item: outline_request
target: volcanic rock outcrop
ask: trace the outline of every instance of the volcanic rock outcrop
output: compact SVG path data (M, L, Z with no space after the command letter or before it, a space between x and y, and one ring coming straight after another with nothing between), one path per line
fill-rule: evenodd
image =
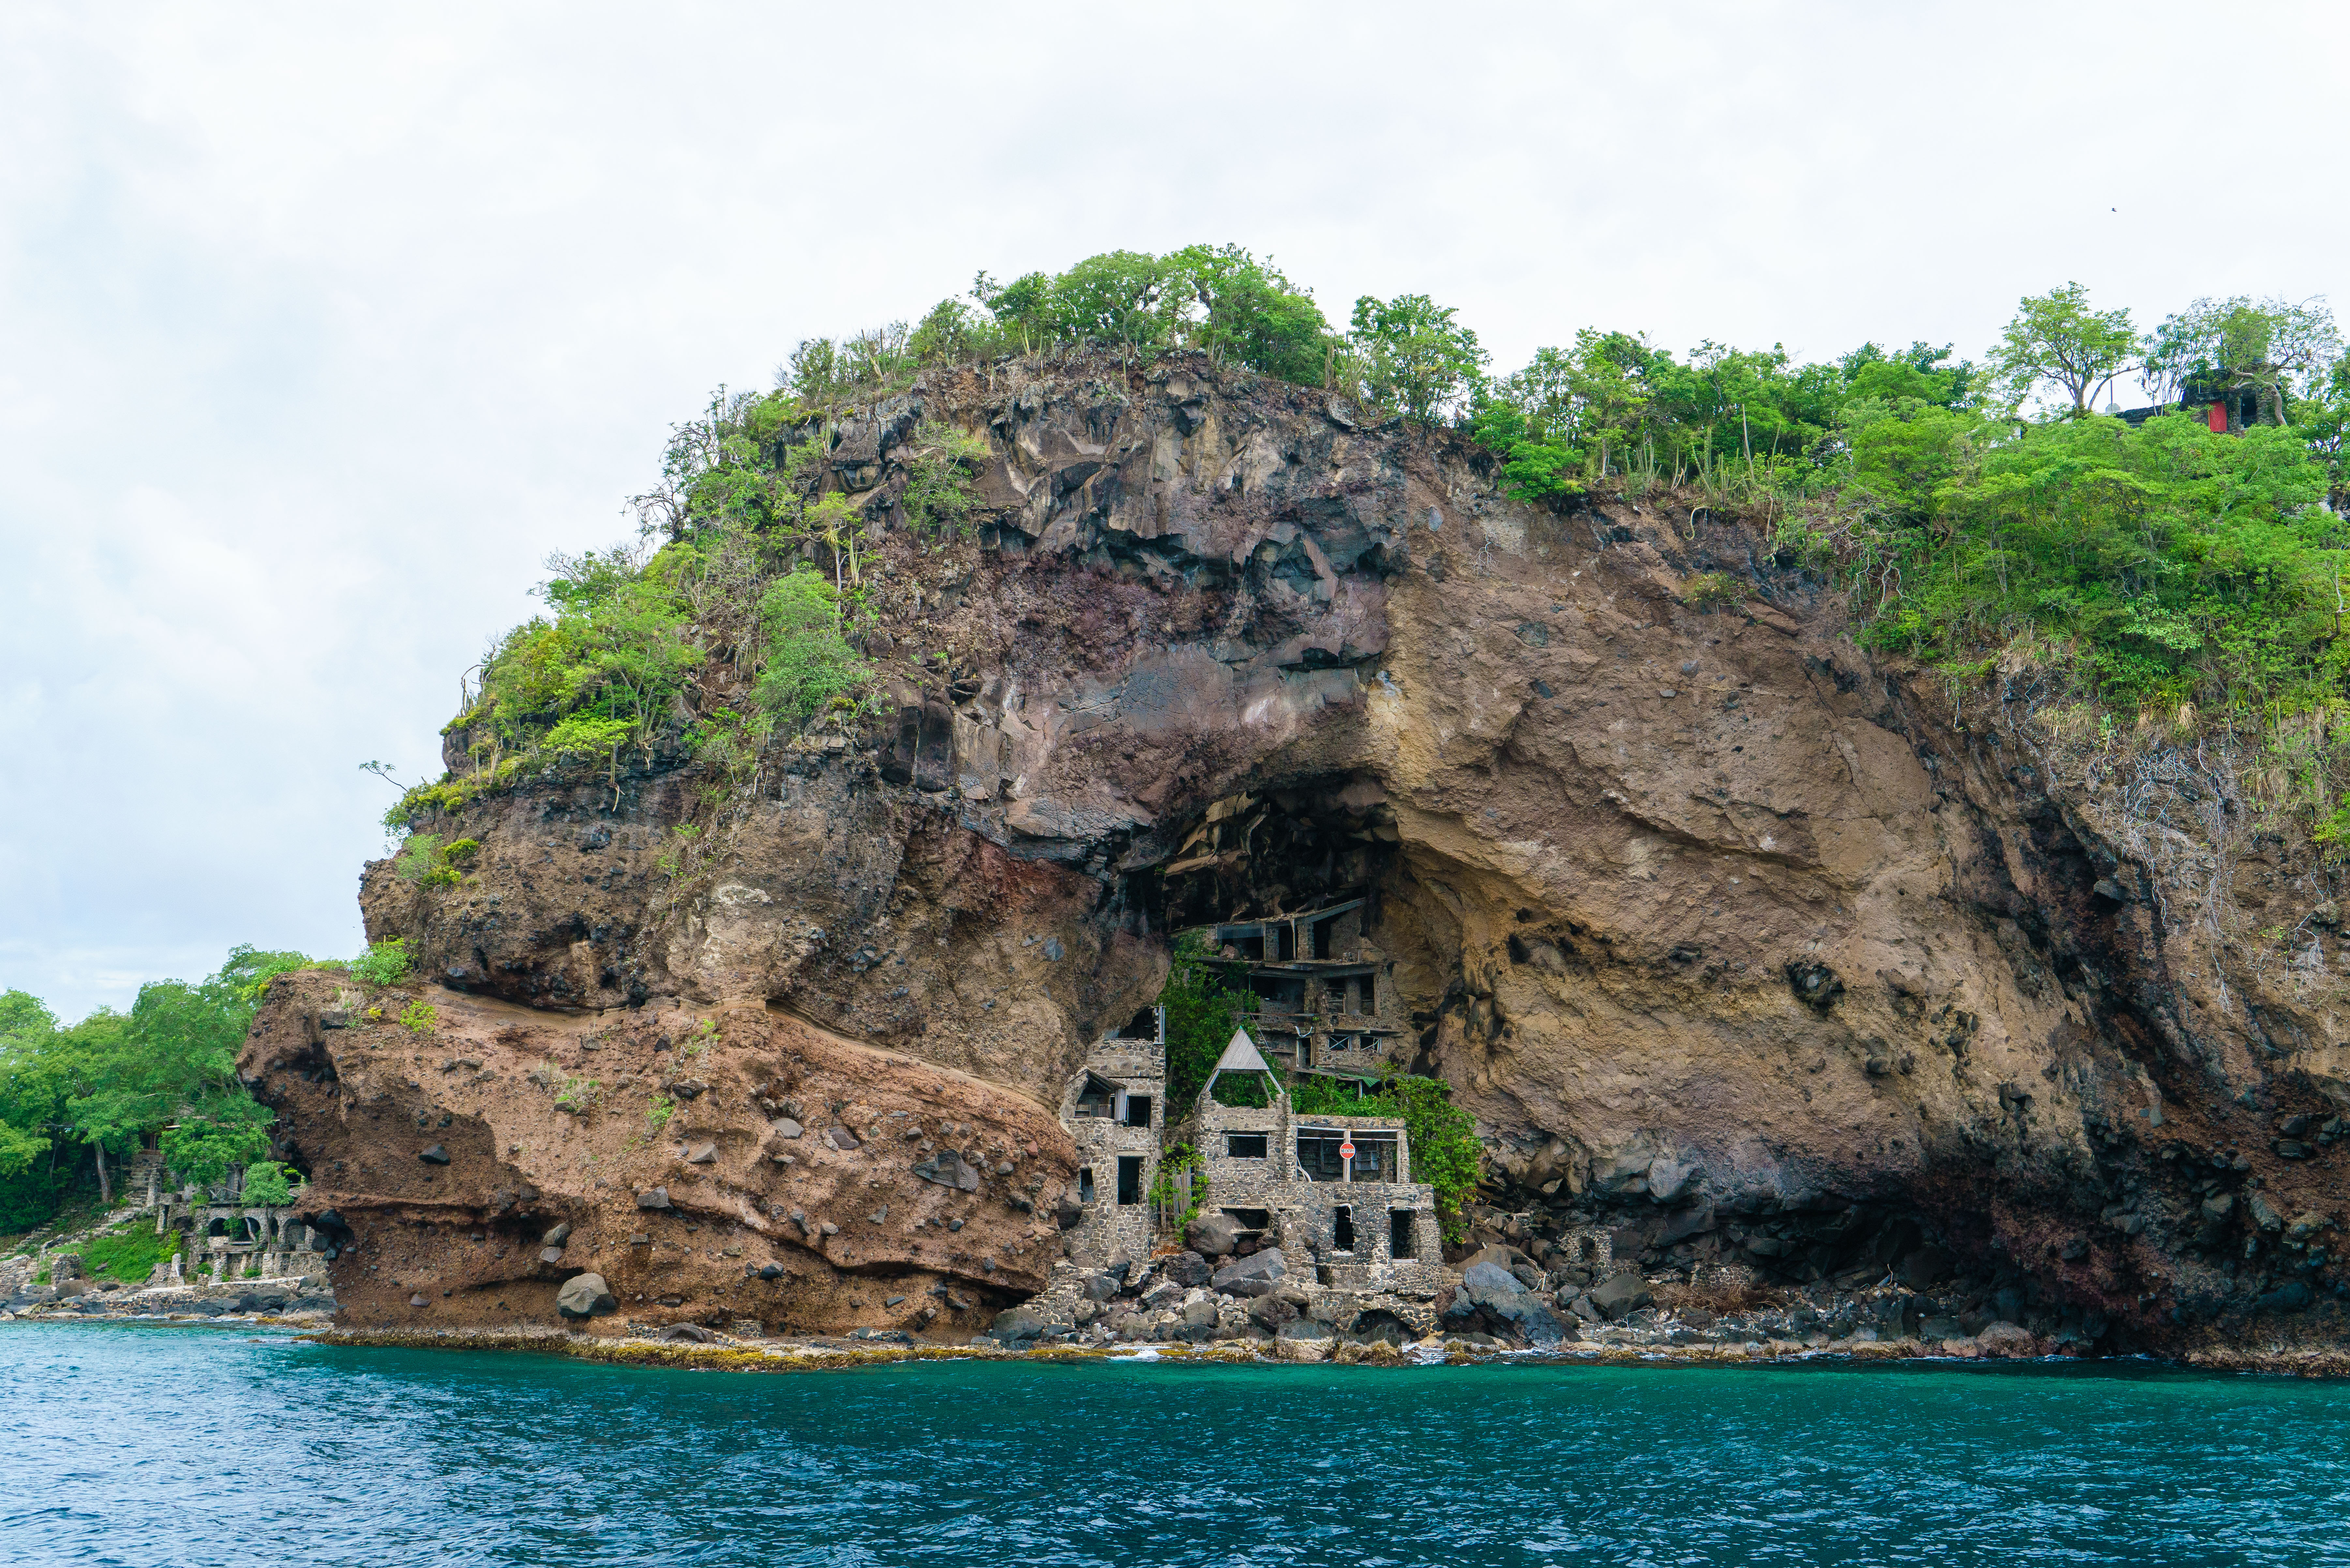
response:
M1025 1097L902 1054L850 1043L754 1003L695 1011L664 1002L604 1014L541 1012L436 988L385 991L311 971L279 981L244 1052L243 1072L286 1118L289 1148L312 1174L307 1210L338 1243L328 1266L346 1327L493 1327L576 1320L591 1331L679 1322L814 1331L911 1326L950 1336L984 1327L994 1311L1041 1288L1058 1243L1051 1211L1074 1175L1073 1148L1051 1112ZM563 1310L567 1281L599 1274L612 1301L585 1313Z
M1482 1241L1574 1223L1614 1228L1617 1261L1682 1269L1733 1263L1765 1280L1897 1270L2015 1292L2085 1344L2172 1345L2216 1331L2333 1333L2343 1106L2342 940L2324 867L2222 735L2077 722L2020 663L1960 683L1872 658L1849 639L1844 597L1747 523L1667 495L1547 510L1510 502L1474 450L1302 390L1180 357L1145 369L1100 358L948 372L846 432L830 474L881 524L870 653L888 700L878 722L775 747L752 790L712 812L682 748L617 773L530 779L440 826L483 846L460 887L414 886L373 864L361 893L370 936L405 938L443 1022L413 1049L382 1025L338 1036L301 1023L326 1005L309 979L274 996L248 1054L326 1204L373 1202L443 1253L504 1195L532 1223L571 1216L627 1311L667 1293L627 1234L636 1197L676 1143L715 1141L720 1165L664 1179L706 1292L739 1269L718 1238L800 1272L769 1289L777 1319L840 1324L877 1265L961 1289L1032 1289L1048 1240L1006 1196L1050 1205L1068 1157L1043 1112L1090 1038L1156 994L1170 928L1367 888L1373 934L1419 1028L1419 1061L1476 1115L1490 1157ZM789 1089L813 1137L844 1102L895 1151L911 1131L990 1171L985 1241L907 1229L911 1159L843 1189L858 1152L791 1175L829 1183L820 1205L776 1183L754 1090L797 1058L827 1086ZM903 444L920 418L955 424L988 441L977 536L944 543L899 526ZM708 1088L642 1149L625 1148L696 1018L718 1022ZM407 1311L404 1280L458 1263L371 1257L334 1275L355 1314ZM542 1058L600 1079L605 1097L580 1117L515 1086ZM425 1293L450 1314L517 1290L451 1275ZM828 1243L785 1232L777 1204L843 1225ZM1044 1186L998 1196L997 1146ZM406 1146L430 1136L453 1158L435 1175ZM937 1298L893 1286L899 1324Z

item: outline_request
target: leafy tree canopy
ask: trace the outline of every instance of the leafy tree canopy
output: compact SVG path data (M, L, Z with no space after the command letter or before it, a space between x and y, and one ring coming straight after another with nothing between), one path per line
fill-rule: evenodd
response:
M2142 345L2145 377L2160 400L2170 400L2193 385L2211 395L2248 388L2257 393L2267 423L2287 423L2286 397L2297 380L2321 382L2339 360L2342 343L2329 307L2322 298L2301 302L2237 296L2222 300L2199 298L2182 312L2165 318Z
M2088 412L2096 396L2132 366L2140 343L2126 309L2101 313L2090 307L2085 288L2075 281L2023 300L1990 356L1993 376L2013 401L2021 402L2042 385L2052 383L2069 398L2075 417Z
M45 1219L77 1181L95 1181L94 1150L119 1160L156 1132L168 1164L188 1179L213 1184L266 1152L272 1113L254 1101L235 1075L234 1061L271 979L311 962L299 953L234 948L218 971L200 981L158 981L142 985L129 1012L100 1009L74 1024L61 1024L40 1002L19 990L0 994L0 1228L23 1228Z

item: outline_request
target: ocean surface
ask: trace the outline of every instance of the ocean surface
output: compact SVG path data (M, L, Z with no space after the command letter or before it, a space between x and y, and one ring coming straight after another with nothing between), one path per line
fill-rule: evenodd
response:
M1118 1362L1074 1366L960 1362L769 1376L615 1368L536 1356L365 1350L306 1345L281 1332L125 1324L8 1324L0 1332L0 1562L9 1564L1826 1564L2313 1563L2350 1558L2350 1386L2120 1367L1941 1366L1611 1369L1527 1365L1390 1369Z

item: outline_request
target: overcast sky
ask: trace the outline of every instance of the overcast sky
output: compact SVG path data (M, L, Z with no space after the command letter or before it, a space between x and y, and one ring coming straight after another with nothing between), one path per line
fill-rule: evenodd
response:
M2345 23L2340 6L2168 5L43 5L0 8L0 984L35 991L68 1016L129 1000L142 978L201 976L236 941L342 956L360 946L355 882L391 792L356 765L380 756L411 778L437 772L437 732L488 638L525 615L547 551L618 541L622 497L650 478L664 432L719 384L762 387L795 339L913 316L984 267L1003 277L1107 250L1234 240L1272 256L1340 319L1357 294L1420 291L1459 306L1505 369L1586 323L1830 356L1864 340L1949 342L1979 355L2022 295L2073 279L2151 319L2203 293L2343 294Z

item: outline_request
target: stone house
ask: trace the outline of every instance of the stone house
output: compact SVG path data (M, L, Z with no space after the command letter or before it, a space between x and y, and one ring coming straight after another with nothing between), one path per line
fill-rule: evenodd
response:
M1058 1116L1077 1147L1077 1198L1084 1213L1067 1235L1070 1258L1097 1269L1122 1258L1140 1262L1153 1252L1156 1230L1150 1196L1159 1174L1165 1119L1165 1043L1163 1009L1153 1007L1138 1013L1123 1031L1097 1042L1065 1091Z
M1432 1186L1412 1181L1408 1132L1400 1118L1298 1113L1247 1031L1236 1031L1191 1112L1189 1122L1202 1156L1210 1204L1231 1220L1245 1238L1278 1242L1300 1266L1310 1257L1317 1284L1345 1290L1430 1295L1447 1282ZM1262 1074L1270 1103L1261 1107L1225 1106L1213 1098L1216 1081L1226 1073Z

